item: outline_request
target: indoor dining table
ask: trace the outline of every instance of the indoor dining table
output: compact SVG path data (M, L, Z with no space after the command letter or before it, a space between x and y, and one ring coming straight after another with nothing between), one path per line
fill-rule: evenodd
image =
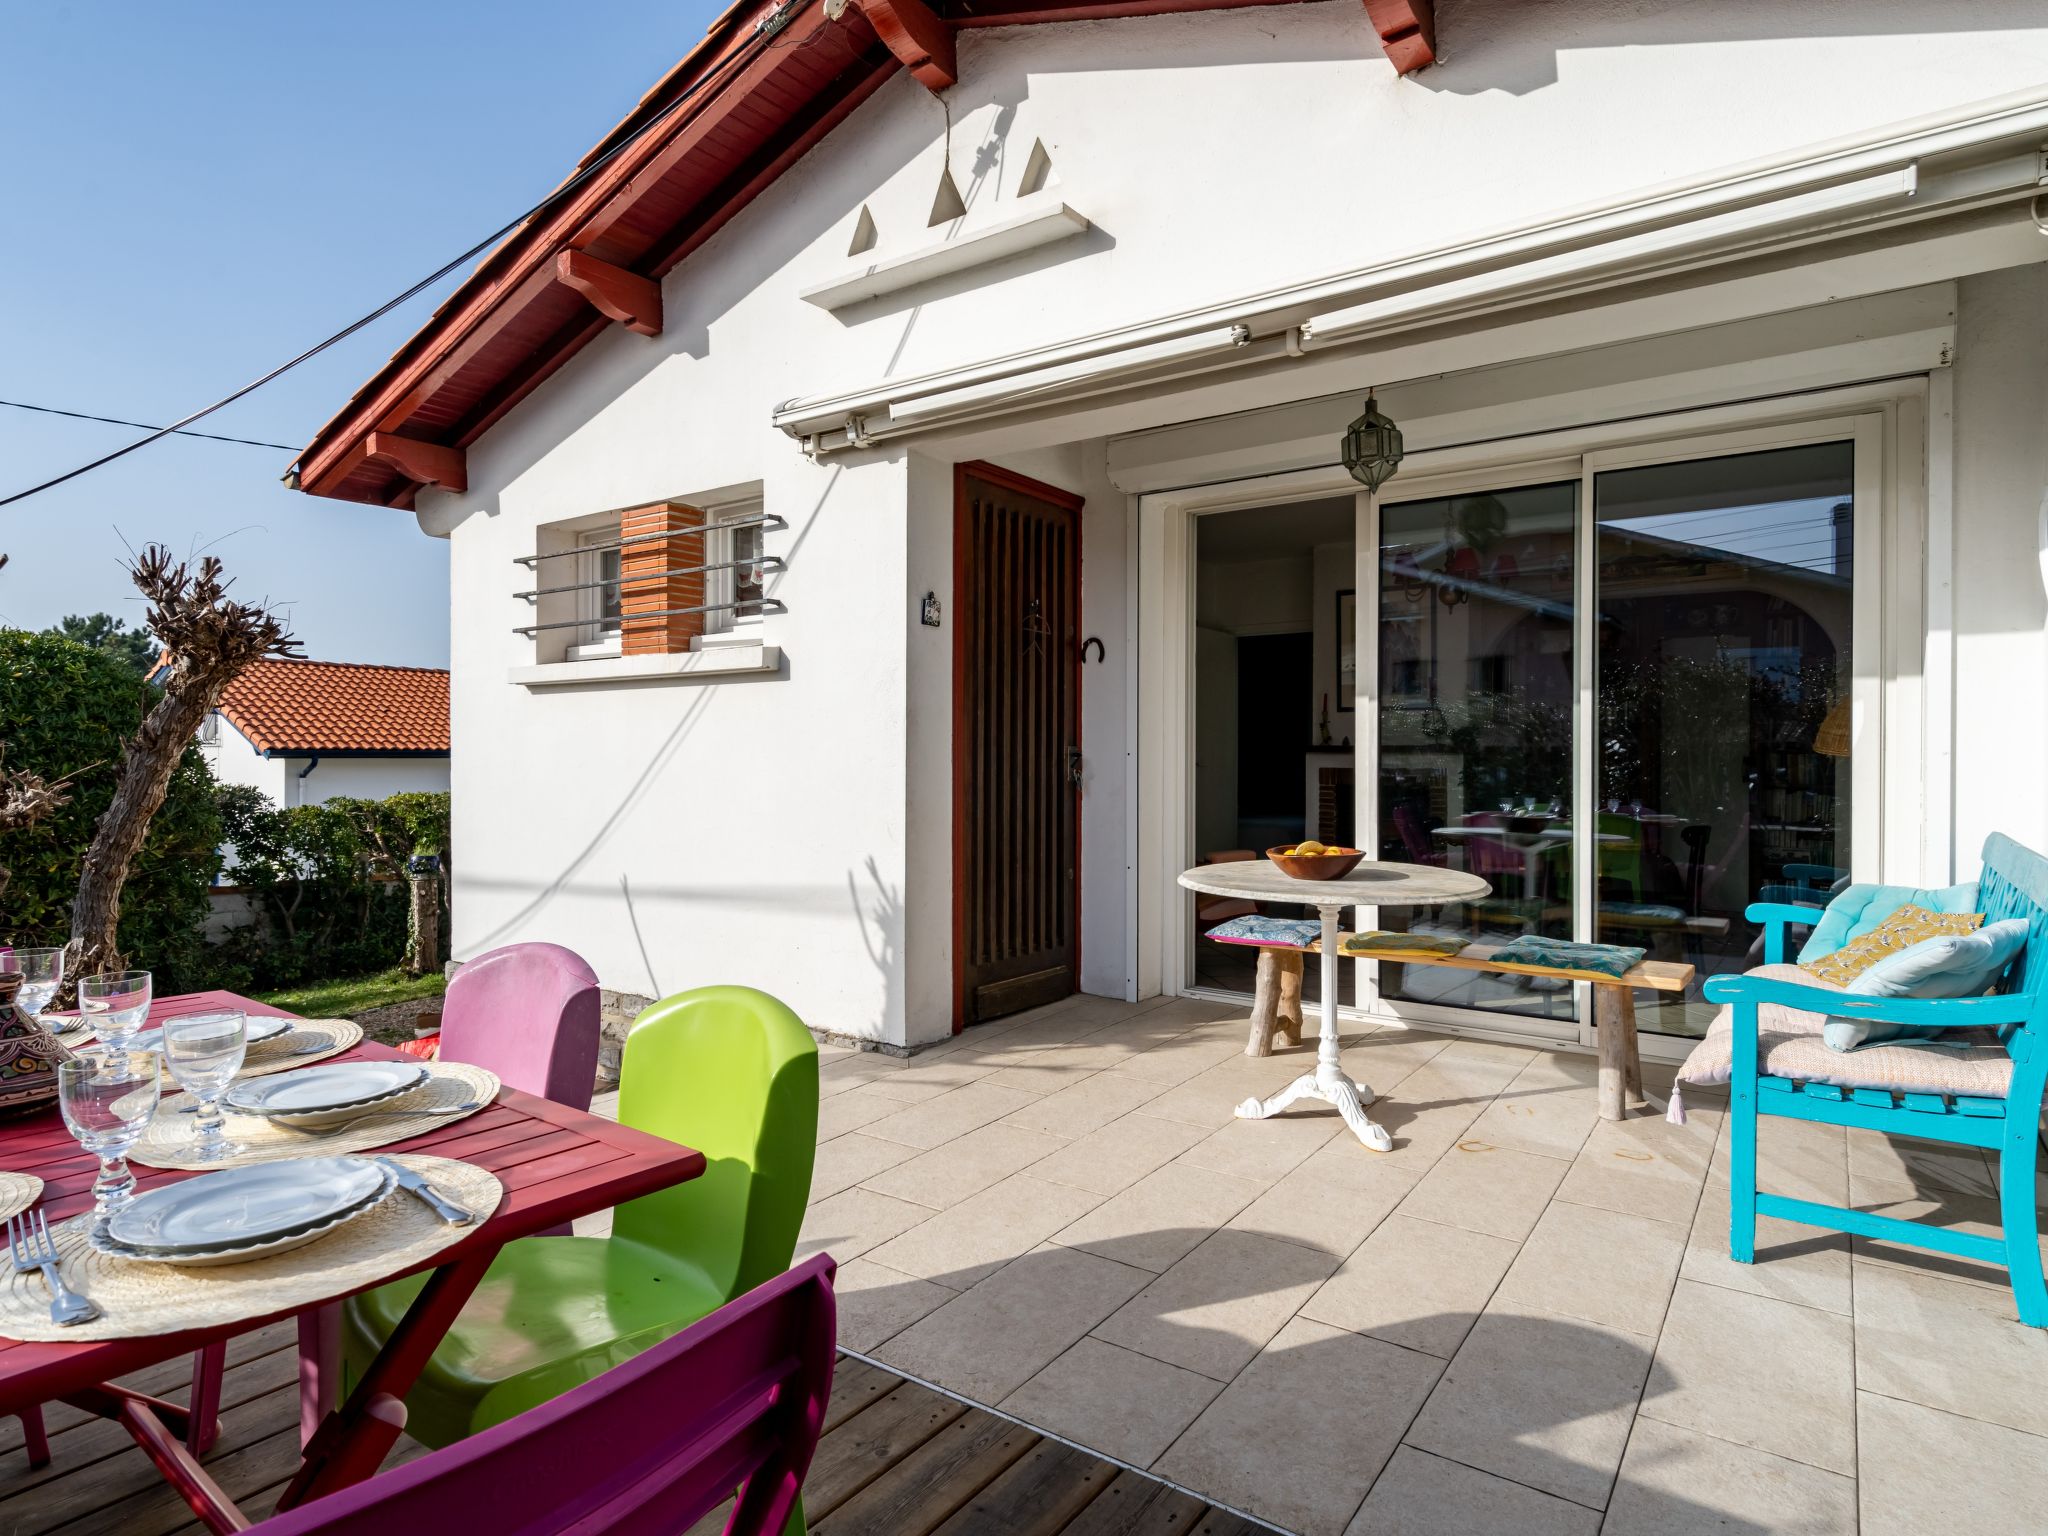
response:
M460 1241L402 1274L431 1268L432 1276L344 1404L327 1413L304 1447L303 1461L278 1505L281 1510L375 1474L401 1432L389 1400L402 1401L504 1243L700 1176L706 1160L695 1150L505 1086L485 1109L380 1151L422 1153L465 1161L495 1174L505 1193L495 1212ZM256 1311L232 1324L153 1337L66 1344L0 1340L0 1416L56 1399L120 1423L204 1523L219 1533L244 1528L232 1505L184 1444L189 1424L186 1409L112 1384L116 1378L314 1307L277 1312ZM46 1182L40 1205L52 1224L90 1209L95 1160L77 1146L54 1108L0 1126L0 1168L37 1175ZM160 998L150 1009L150 1021L221 1008L238 1008L255 1017L292 1015L227 992L213 991ZM399 1053L364 1040L337 1060L398 1059ZM149 1188L195 1175L136 1165L140 1185ZM320 1307L353 1293L339 1288Z

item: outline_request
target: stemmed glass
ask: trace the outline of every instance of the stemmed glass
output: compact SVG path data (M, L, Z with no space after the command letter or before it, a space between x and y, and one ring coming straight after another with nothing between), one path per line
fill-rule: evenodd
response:
M12 950L12 959L3 968L22 972L24 980L16 995L16 1006L37 1028L42 1028L41 1017L62 983L64 950L60 948L21 948Z
M196 1139L190 1153L196 1162L222 1162L238 1154L243 1148L225 1138L220 1098L243 1064L247 1037L245 1014L240 1011L220 1011L166 1019L162 1025L163 1056L173 1078L196 1099Z
M60 1113L68 1129L87 1151L97 1156L101 1165L92 1187L95 1216L106 1218L133 1199L136 1179L124 1160L154 1115L160 1096L160 1066L154 1052L113 1049L81 1049L57 1065Z
M152 997L152 977L149 971L131 970L98 974L81 979L79 986L79 1002L82 1021L91 1024L101 1044L118 1049L125 1047L145 1025Z

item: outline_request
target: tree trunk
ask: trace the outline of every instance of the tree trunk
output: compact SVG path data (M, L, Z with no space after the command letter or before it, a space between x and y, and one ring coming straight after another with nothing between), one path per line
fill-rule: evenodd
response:
M64 965L66 999L74 995L78 978L99 972L127 968L116 942L122 892L131 866L146 837L152 819L165 800L171 778L214 701L213 690L171 688L160 698L126 747L114 796L98 823L82 867Z
M409 875L410 895L409 930L405 969L409 975L417 976L441 969L439 877L437 872Z

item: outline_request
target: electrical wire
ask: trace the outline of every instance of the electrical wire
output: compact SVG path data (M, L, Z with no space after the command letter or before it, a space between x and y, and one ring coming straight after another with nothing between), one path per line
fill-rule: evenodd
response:
M746 60L753 50L743 48L710 67L644 123L582 167L540 201L377 308L224 397L118 449L54 477L0 499L0 507L8 506L73 480L172 435L238 401L359 332L416 297L560 203L636 143L651 134L693 100L722 72ZM789 4L769 14L773 17L788 17L806 0L790 0ZM757 24L756 37L764 35Z
M153 432L166 431L186 436L228 443L297 452L297 447L291 445L181 429L159 429L147 424L128 420L4 399L0 399L0 407L5 407L93 422L125 426Z

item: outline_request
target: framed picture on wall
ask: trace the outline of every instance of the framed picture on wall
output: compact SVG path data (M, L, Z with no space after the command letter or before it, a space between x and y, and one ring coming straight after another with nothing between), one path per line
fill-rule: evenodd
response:
M1338 708L1341 712L1355 710L1357 688L1356 589L1344 589L1336 593L1337 678Z

